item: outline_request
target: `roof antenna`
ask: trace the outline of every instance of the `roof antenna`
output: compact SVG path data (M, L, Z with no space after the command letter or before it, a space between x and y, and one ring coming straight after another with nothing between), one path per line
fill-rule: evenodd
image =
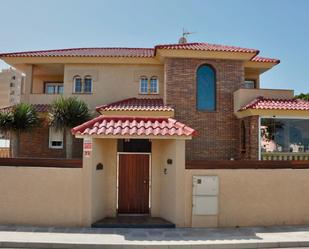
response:
M184 44L187 43L187 37L192 34L197 33L195 32L190 32L186 30L183 28L182 37L180 38L178 43L180 44Z

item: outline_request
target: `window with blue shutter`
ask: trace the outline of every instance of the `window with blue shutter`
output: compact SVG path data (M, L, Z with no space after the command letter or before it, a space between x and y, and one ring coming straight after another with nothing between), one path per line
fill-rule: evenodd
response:
M198 68L197 73L197 110L204 111L215 111L216 107L216 78L215 71L211 66L207 65L203 65Z

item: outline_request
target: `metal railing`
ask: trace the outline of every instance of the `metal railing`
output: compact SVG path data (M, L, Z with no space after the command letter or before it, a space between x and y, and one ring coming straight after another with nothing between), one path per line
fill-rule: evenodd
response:
M262 153L261 154L261 160L277 160L281 161L292 160L300 161L309 160L309 153L304 153L282 152L264 152Z

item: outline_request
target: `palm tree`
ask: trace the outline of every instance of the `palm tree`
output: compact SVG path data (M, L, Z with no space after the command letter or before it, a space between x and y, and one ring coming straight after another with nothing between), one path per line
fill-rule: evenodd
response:
M89 120L91 116L88 107L86 103L80 100L75 97L67 97L69 98L60 97L53 102L51 106L50 115L50 119L52 127L53 125L57 129L64 129L66 136L66 158L68 159L72 158L72 149L73 139L71 131L72 128L81 124Z
M3 132L9 132L11 136L11 149L12 157L19 157L20 137L20 133L31 130L39 125L39 119L36 111L33 105L24 103L20 103L13 107L4 111L0 112L0 130Z

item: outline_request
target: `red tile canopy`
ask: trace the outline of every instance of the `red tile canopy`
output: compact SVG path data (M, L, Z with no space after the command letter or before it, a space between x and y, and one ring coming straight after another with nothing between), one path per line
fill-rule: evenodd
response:
M100 106L95 109L100 112L101 111L173 111L175 110L171 107L163 104L163 99L159 98L129 98L127 99Z
M98 117L72 129L72 133L75 135L91 135L114 136L176 136L189 137L195 134L195 130L171 118L157 117L120 117L114 116L114 117L102 115Z
M240 111L250 109L257 109L262 110L260 109L267 110L294 110L309 111L309 101L307 101L299 99L273 99L261 97L259 97L254 100L242 108L241 107Z

